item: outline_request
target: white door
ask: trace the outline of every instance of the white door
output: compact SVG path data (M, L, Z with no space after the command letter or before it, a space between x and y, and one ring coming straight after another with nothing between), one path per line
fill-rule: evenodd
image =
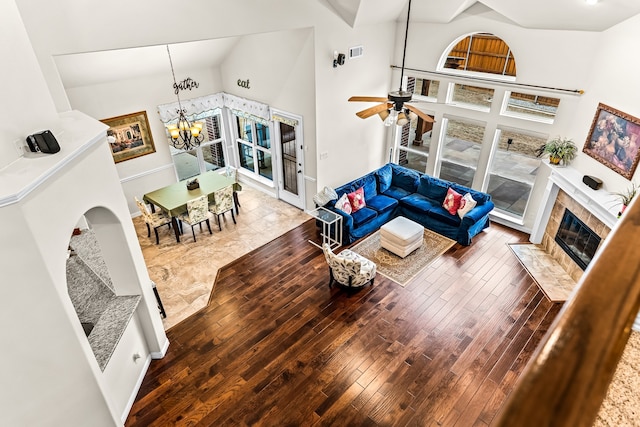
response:
M301 209L305 208L304 187L304 163L302 133L302 122L301 118L282 112L272 112L272 117L274 121L275 138L278 153L277 157L278 177L277 181L278 193L278 198L288 203Z

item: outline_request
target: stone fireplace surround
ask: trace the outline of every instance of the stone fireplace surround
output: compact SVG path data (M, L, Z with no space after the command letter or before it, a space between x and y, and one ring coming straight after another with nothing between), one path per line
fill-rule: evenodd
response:
M530 242L541 246L549 256L556 260L574 280L578 281L583 273L579 266L565 253L555 241L555 237L565 208L570 210L590 228L602 238L600 247L617 222L617 216L620 206L615 197L605 190L593 190L582 182L583 174L570 166L564 167L554 167L543 161L541 168L550 168L550 173L540 209L536 217L535 225L530 236ZM632 329L640 332L640 314L636 319Z
M593 190L582 182L583 174L571 167L556 167L543 163L551 171L543 198L543 202L530 237L530 241L541 246L553 259L557 261L576 282L581 278L583 271L555 241L555 236L557 232L565 210L569 210L601 238L601 245L617 221L617 209L615 198L609 193L604 190Z

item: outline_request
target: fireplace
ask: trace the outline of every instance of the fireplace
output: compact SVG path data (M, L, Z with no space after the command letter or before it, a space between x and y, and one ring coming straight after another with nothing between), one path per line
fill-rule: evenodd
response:
M562 219L555 238L556 243L575 261L582 270L584 271L594 256L601 240L601 238L568 209L565 209Z

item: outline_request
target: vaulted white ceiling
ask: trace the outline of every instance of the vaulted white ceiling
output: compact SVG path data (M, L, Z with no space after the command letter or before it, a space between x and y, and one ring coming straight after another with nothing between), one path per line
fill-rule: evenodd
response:
M411 7L411 22L449 23L463 13L474 15L494 11L513 23L527 28L596 31L602 31L635 15L640 13L640 0L601 0L595 5L587 5L584 0L413 0ZM169 63L165 45L128 49L57 56L55 61L64 84L67 88L170 72ZM408 0L316 0L326 5L348 24L353 27L391 21L406 21ZM188 69L214 67L220 64L239 39L235 37L175 44L171 45L171 52L176 71L180 65Z
M166 45L75 54L56 56L55 61L64 86L68 88L129 79L133 79L161 73L171 74L171 68ZM185 68L190 69L209 68L218 66L237 42L239 37L225 38L174 44L170 45L171 58L175 69Z
M600 0L594 5L588 5L585 0L537 0L533 1L517 0L414 0L411 9L411 22L449 23L470 7L479 4L495 11L516 24L526 28L543 29L602 31L640 13L640 0ZM339 15L352 27L387 21L391 19L405 20L408 0L318 0L328 2Z

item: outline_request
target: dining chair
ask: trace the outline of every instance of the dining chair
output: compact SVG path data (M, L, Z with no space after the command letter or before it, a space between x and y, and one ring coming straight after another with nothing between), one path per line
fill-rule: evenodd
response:
M219 226L220 231L222 230L220 216L224 216L224 214L230 210L234 224L236 224L235 216L233 211L234 207L233 194L234 188L232 184L228 186L215 192L214 193L214 203L209 205L209 210L216 216L216 220Z
M208 206L208 197L204 195L194 199L187 201L187 212L182 214L178 218L180 221L188 224L191 226L194 239L196 242L196 238L194 229L195 225L200 225L200 229L202 230L202 222L206 222L208 230L212 235L212 231L210 226Z
M136 197L135 196L135 201L141 213L147 228L148 233L148 237L150 237L151 229L153 227L156 239L156 244L159 244L158 228L166 225L171 229L171 218L163 212L155 212L153 213L148 210L147 206Z
M235 168L234 172L235 176L235 182L233 185L233 200L235 208L235 213L239 215L239 209L237 208L241 207L239 200L238 192L242 190L242 187L238 179L238 168Z

